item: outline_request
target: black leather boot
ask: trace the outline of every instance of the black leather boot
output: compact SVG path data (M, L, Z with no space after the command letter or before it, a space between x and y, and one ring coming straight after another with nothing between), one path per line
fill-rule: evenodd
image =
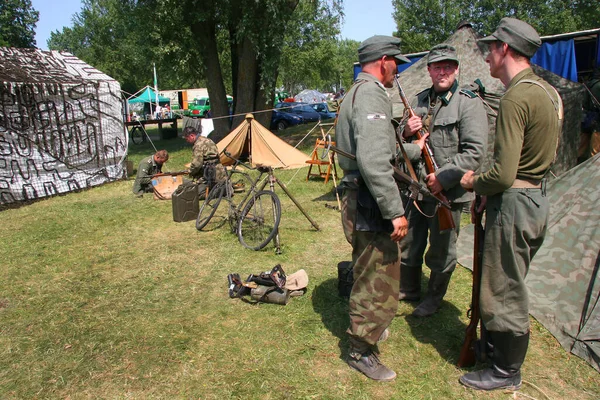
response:
M416 317L427 317L433 315L439 308L447 290L450 280L451 274L431 272L430 279L428 285L428 291L424 301L413 311L412 315Z
M529 339L529 333L524 335L516 336L509 332L490 332L494 346L493 352L492 367L483 370L471 372L464 375L459 379L460 383L468 387L478 390L492 390L501 389L518 390L521 386L521 378L520 369L524 361L527 350Z
M408 301L418 301L420 298L421 283L422 267L413 267L401 265L400 270L400 285L399 300Z

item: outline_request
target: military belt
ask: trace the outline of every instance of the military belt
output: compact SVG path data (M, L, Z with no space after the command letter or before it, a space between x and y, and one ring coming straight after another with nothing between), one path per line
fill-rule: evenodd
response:
M520 179L516 178L518 179L515 179L511 188L515 188L520 189L524 188L533 189L540 189L541 187L541 182L540 180L536 180Z

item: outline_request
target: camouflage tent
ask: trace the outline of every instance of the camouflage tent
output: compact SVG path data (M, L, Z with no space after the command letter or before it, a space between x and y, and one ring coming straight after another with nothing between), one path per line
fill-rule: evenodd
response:
M548 195L551 207L547 235L543 245L533 260L526 281L530 295L530 313L552 333L564 348L587 361L600 372L600 280L598 280L598 271L600 264L600 210L597 203L600 187L600 153L594 157L565 173L548 185Z
M543 245L532 261L526 281L529 290L530 302L530 313L551 332L565 349L584 359L600 372L600 288L598 276L600 262L600 230L598 224L600 217L600 210L597 206L598 193L600 186L600 153L593 158L568 171L548 184L547 190L550 203L550 214L547 234ZM473 225L469 225L461 229L458 245L458 263L472 270L473 238Z
M499 101L505 90L501 81L491 76L489 72L489 68L485 60L487 49L479 47L477 43L479 36L469 24L464 24L458 28L456 32L444 42L454 46L457 50L460 65L458 79L461 86L470 85L478 79L486 90L480 94L486 105L490 127L490 135L488 141L488 154L484 170L488 168L492 162L495 130L495 118L497 113ZM581 101L584 89L582 85L565 79L542 68L534 65L533 70L556 88L562 97L565 109L565 118L563 126L563 133L557 159L553 169L554 175L559 175L575 166L579 141L581 114ZM399 79L407 96L410 101L419 92L431 86L431 81L426 66L426 57L424 57L400 74ZM395 87L390 94L394 103L394 114L397 118L402 116L403 108L398 91Z

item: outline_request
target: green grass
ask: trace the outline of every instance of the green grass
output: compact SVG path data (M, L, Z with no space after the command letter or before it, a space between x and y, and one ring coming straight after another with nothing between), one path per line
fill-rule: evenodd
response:
M383 361L399 374L392 383L375 383L345 365L347 304L336 295L336 263L349 257L351 250L342 233L339 212L324 206L336 204L331 184L317 179L305 182L306 168L276 173L321 228L318 232L279 189L284 211L280 228L283 254L275 256L272 244L259 253L244 249L226 227L210 232L197 232L193 222L173 223L170 201L154 201L150 195L138 200L131 192L133 178L3 211L0 229L0 288L0 398L5 399L384 399L509 399L507 392L479 393L463 388L457 381L463 371L455 367L467 320L465 315L470 299L470 271L458 267L441 311L430 319L418 320L408 317L415 304L401 303L391 327L392 337L380 346ZM532 340L523 372L525 382L521 393L540 399L596 399L600 397L600 375L582 360L567 353L544 328L532 319ZM266 304L252 305L228 297L226 275L235 271L244 276L269 269L280 263L288 274L304 267L310 278L308 293L284 306ZM167 170L180 170L191 158L191 147L179 138L154 144L171 152ZM136 168L141 158L154 152L149 143L131 147L129 156ZM285 131L284 138L292 142L305 134L306 126ZM310 151L315 135L306 140L302 150Z

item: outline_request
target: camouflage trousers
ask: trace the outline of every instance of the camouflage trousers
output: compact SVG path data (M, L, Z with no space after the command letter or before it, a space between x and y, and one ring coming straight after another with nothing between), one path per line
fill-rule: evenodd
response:
M529 269L531 260L542 245L546 232L549 210L548 200L542 189L511 189L499 194L488 197L486 207L485 233L480 300L482 320L487 330L497 332L511 332L517 335L526 334L529 330L529 304L527 288L524 281Z
M363 353L376 344L378 339L394 318L398 305L400 271L399 267L400 253L398 244L390 239L390 233L368 232L354 231L352 233L352 242L353 252L351 265L353 269L354 281L349 301L349 309L350 325L347 331L349 335L350 352ZM346 196L350 192L356 192L347 190L344 195L349 210L356 209L356 193Z
M422 201L419 205L424 214L435 215L430 218L426 217L412 204L406 209L406 216L409 226L407 235L400 243L402 252L401 261L402 266L420 269L423 263L423 257L425 253L425 264L434 272L452 274L456 266L457 260L456 244L459 232L461 214L465 203L452 203L451 213L456 228L440 232L439 223L439 218L434 214L436 210L436 203L428 201ZM429 239L429 249L425 252Z

